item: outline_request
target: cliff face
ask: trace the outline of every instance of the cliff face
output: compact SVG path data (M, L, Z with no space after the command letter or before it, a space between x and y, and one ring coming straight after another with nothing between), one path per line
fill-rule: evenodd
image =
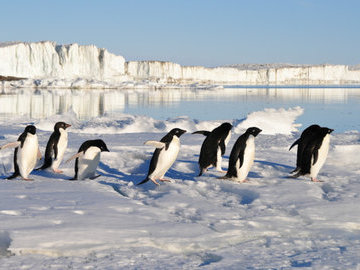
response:
M176 81L184 83L198 82L203 83L228 84L251 85L319 85L324 84L328 85L339 84L356 84L360 83L360 70L349 70L348 66L342 65L330 65L287 67L276 68L244 69L238 69L234 67L224 67L212 68L185 66L181 66L177 64L168 62L144 61L132 61L126 63L126 73L136 79L154 79L172 82Z
M114 80L119 76L124 75L124 67L125 61L123 57L112 54L104 49L100 49L92 45L88 46L79 46L78 44L64 45L57 45L52 42L39 42L35 43L13 43L0 45L0 75L38 79L45 78L63 78L67 79L78 78L91 78L100 80L109 79Z
M58 45L52 42L20 43L0 43L0 76L8 76L31 79L10 84L13 87L31 87L32 85L44 87L91 87L96 88L124 86L125 87L138 82L155 82L163 85L186 84L198 83L207 84L263 85L323 85L360 84L360 69L351 69L344 65L293 66L265 65L247 67L246 66L236 67L227 67L207 68L199 66L182 66L176 63L155 61L134 61L126 62L123 57L109 53L106 49L101 49L92 45L86 46L81 46L77 44L65 45ZM124 83L126 80L129 84Z

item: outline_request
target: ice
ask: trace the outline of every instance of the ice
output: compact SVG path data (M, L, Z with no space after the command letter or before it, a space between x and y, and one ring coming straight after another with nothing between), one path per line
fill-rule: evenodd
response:
M359 151L360 131L333 134L328 158L319 175L323 183L312 183L306 178L293 179L286 177L295 166L296 152L287 150L305 127L300 127L297 118L304 111L301 107L252 111L244 120L232 119L224 120L234 124L234 133L228 145L222 164L226 169L232 145L247 126L257 125L265 131L257 136L255 162L249 173L250 182L241 184L218 179L222 174L210 169L203 177L198 177L198 157L203 136L193 135L189 132L201 129L210 130L222 122L216 121L195 121L185 116L164 120L159 120L144 116L128 115L98 117L85 121L79 120L73 111L39 120L27 119L15 119L0 122L0 145L16 139L26 124L33 123L37 126L40 148L43 153L55 121L61 120L73 125L69 129L69 146L64 158L65 160L74 154L84 140L100 138L105 141L111 152L102 154L97 173L102 175L94 180L68 181L74 174L73 163L61 164L64 174L55 174L50 171L36 171L31 174L33 182L0 180L0 269L195 269L290 269L295 267L318 269L355 269L360 267L360 215L358 208L360 188ZM142 144L148 140L159 140L174 126L190 131L181 137L181 149L177 160L166 175L172 183L163 183L158 187L149 182L141 186L134 185L146 176L153 148ZM0 150L0 174L2 179L13 171L13 150Z
M202 84L208 87L215 87L221 85L328 85L360 84L360 69L343 65L288 65L279 64L230 66L210 68L199 66L182 66L176 63L157 61L125 61L124 57L110 53L105 49L100 49L93 45L79 45L75 43L68 45L59 45L54 42L46 41L29 43L19 42L0 43L0 76L10 76L26 79L2 82L2 88L22 88L27 87L50 88L161 88L188 87L195 84Z

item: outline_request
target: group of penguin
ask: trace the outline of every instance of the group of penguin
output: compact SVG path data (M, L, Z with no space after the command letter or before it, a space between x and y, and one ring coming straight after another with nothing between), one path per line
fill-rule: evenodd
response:
M37 162L42 156L40 152L36 131L36 127L33 125L28 125L19 137L17 141L6 144L0 147L0 150L7 148L15 148L14 155L14 166L15 172L6 179L12 179L21 176L23 179L28 181L33 179L28 178L30 173L34 170ZM67 162L76 159L75 164L75 176L70 180L80 180L88 178L95 178L95 172L100 160L100 152L109 151L104 141L100 139L88 140L81 145L77 153L72 156ZM63 159L68 143L68 135L67 130L71 125L64 122L57 122L54 126L54 130L50 137L46 146L44 161L43 165L35 170L44 170L50 168L56 173L62 173L59 167Z
M319 125L311 125L303 131L299 139L291 145L290 150L296 145L298 145L296 167L291 176L298 177L303 175L310 176L311 181L318 182L317 176L327 157L330 141L330 135L333 130ZM151 180L154 184L159 185L158 181L170 181L163 177L177 159L180 148L180 136L184 134L186 130L174 128L159 141L147 140L145 144L156 148L151 159L148 173L145 179L136 185L141 185ZM228 179L239 182L246 182L248 174L254 162L255 152L255 138L262 130L257 127L249 127L236 141L230 153L228 169L225 175L219 179ZM231 130L233 126L226 121L211 131L202 130L193 132L193 134L201 134L206 137L202 144L199 157L199 176L203 175L209 168L215 167L217 171L224 172L221 167L222 159L231 136ZM28 125L17 141L1 146L0 150L7 148L14 147L14 164L15 172L6 179L12 179L20 176L25 180L32 180L27 177L34 169L38 160L41 156L35 126ZM100 152L110 152L104 141L100 139L84 141L77 152L67 162L75 159L75 176L70 180L80 180L88 178L96 178L95 172L100 160ZM67 128L72 126L64 122L57 122L46 146L44 164L36 170L44 170L50 168L56 173L63 173L59 168L68 144Z
M327 157L330 141L330 135L333 130L326 127L321 127L318 125L311 125L303 131L299 139L295 141L289 150L296 145L298 145L296 168L292 173L291 177L310 176L312 182L321 182L316 178ZM175 127L159 141L148 141L144 144L156 147L151 160L147 177L137 185L145 183L150 180L155 184L159 185L158 181L170 181L163 178L165 174L172 165L176 159L180 148L180 136L187 131ZM247 182L247 176L254 162L255 152L255 138L262 130L257 127L249 127L245 133L238 137L230 153L228 169L225 175L219 179L228 179L239 182ZM204 130L193 132L193 134L201 134L206 137L202 144L199 157L199 176L203 175L209 168L215 167L217 171L225 173L221 168L222 158L225 153L226 147L230 139L232 126L229 122L225 122L211 131Z

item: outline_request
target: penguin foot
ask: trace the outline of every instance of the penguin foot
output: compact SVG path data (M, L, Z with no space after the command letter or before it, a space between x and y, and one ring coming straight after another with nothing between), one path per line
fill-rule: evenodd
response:
M311 181L314 182L325 182L320 180L319 180L315 178L311 178Z
M250 180L246 179L239 181L241 183L246 183L250 182Z
M58 169L53 169L54 173L59 173L59 174L63 173L63 171Z
M34 181L34 179L26 178L21 178L25 181Z
M227 171L225 171L220 168L216 168L217 171L223 173L227 173Z
M164 182L171 182L171 180L167 179L159 179L159 181Z
M155 180L150 178L151 181L158 186L160 186L160 184Z

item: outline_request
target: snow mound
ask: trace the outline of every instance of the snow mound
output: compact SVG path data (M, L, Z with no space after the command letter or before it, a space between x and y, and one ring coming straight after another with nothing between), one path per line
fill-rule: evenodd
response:
M291 132L296 132L301 125L302 124L294 124L296 118L303 114L303 108L299 107L295 107L287 109L282 108L278 109L271 108L267 108L262 111L253 112L248 115L246 119L238 124L235 129L235 133L241 133L249 127L255 126L262 129L262 134L267 134L271 135L278 134L291 134Z
M234 128L233 132L238 134L243 133L248 127L256 126L262 129L264 134L272 135L277 134L290 134L297 131L300 124L295 123L296 118L303 113L303 109L300 107L286 109L282 108L278 109L268 108L262 111L252 112L244 119L215 120L211 121L200 121L192 119L187 116L181 116L174 118L170 118L166 120L159 120L143 115L119 114L115 116L106 116L93 118L87 121L80 121L75 112L71 110L64 114L60 115L55 115L38 121L36 125L39 129L52 132L54 124L59 121L63 121L72 125L71 132L95 134L115 134L152 132L159 133L167 132L174 128L178 127L186 130L189 132L193 132L197 130L211 130L218 126L224 122L229 122L233 124Z

